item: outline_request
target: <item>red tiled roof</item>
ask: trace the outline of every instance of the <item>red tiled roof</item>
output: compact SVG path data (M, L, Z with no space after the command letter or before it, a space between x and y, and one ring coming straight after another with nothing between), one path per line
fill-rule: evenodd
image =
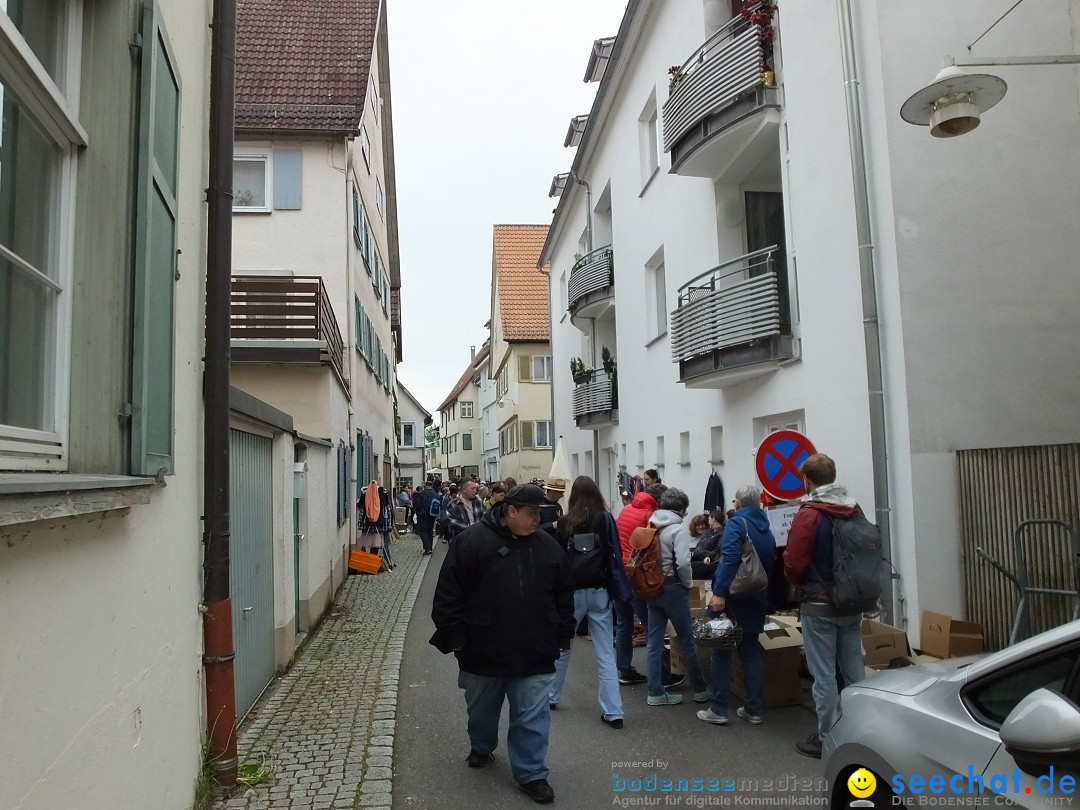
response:
M236 129L261 131L290 130L356 132L362 114L381 0L237 0Z
M497 278L499 296L497 316L502 318L502 338L507 341L546 341L550 339L548 286L547 276L538 271L537 264L548 233L548 225L516 225L502 224L494 226L494 265Z
M471 380L476 377L485 360L489 352L489 347L486 345L479 350L455 385L451 392L438 408L440 412L445 410L456 401L458 397L465 389Z

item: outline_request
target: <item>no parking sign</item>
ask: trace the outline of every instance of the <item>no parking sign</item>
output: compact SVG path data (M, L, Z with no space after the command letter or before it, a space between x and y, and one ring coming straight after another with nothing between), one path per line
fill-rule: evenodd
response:
M761 444L758 449L755 462L756 472L763 489L771 496L783 501L796 500L805 494L802 476L799 470L800 464L817 451L808 438L795 431L785 430L770 434Z

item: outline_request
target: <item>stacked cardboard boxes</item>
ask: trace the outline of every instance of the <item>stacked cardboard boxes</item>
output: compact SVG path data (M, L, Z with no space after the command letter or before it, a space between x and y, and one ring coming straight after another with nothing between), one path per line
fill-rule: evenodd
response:
M759 635L759 644L762 648L764 683L763 705L766 709L799 704L800 695L799 677L803 639L794 616L777 616L767 616L764 632ZM732 694L741 698L746 697L741 661L737 653L733 655L731 685Z

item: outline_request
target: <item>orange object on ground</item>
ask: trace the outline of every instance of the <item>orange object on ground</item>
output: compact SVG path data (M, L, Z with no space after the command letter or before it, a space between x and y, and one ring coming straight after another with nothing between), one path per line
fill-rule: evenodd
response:
M357 549L350 552L349 561L349 570L361 573L378 574L382 565L382 555L370 553Z

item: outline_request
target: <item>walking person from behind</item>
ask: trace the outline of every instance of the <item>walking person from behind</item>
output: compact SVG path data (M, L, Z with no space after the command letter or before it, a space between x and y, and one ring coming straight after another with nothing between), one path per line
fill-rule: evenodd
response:
M437 519L441 510L441 502L436 483L432 479L428 479L423 490L415 498L416 520L417 530L421 538L423 555L427 556L431 555L434 543L434 531Z
M480 768L494 761L503 703L509 701L509 725L506 744L512 775L521 790L538 803L554 801L546 760L550 723L549 697L555 674L555 662L570 645L574 628L574 587L565 550L546 533L537 530L545 493L533 484L511 488L504 500L458 536L447 551L433 598L432 617L436 631L429 642L443 653L455 653L459 667L458 685L465 693L470 751L466 761L469 767Z
M862 513L860 507L843 486L835 483L836 469L834 461L826 455L818 453L807 458L800 467L809 499L802 503L791 525L784 560L785 572L788 582L801 588L801 616L807 665L813 680L812 692L817 718L817 731L795 746L799 753L814 758L821 758L821 737L831 727L838 700L837 669L847 686L864 678L861 632L862 606L843 609L833 604L831 592L833 581L833 531L835 520L848 520Z
M688 593L693 585L689 546L689 534L682 522L690 503L686 494L677 488L667 488L661 496L658 509L650 519L650 525L659 529L661 556L666 584L660 596L648 600L647 654L649 691L647 702L650 706L673 705L681 703L683 695L667 691L663 681L663 664L664 638L668 620L673 625L686 661L688 673L693 685L695 702L703 703L711 701L712 692L704 680L697 653L697 644L692 632L692 621Z
M630 600L632 593L622 562L620 545L614 521L595 482L587 476L579 476L572 484L567 514L558 521L557 539L566 550L574 583L574 613L575 625L586 617L596 658L599 687L598 695L602 722L615 729L622 729L624 716L614 650L612 605L615 600ZM565 651L556 663L556 674L550 696L551 708L556 708L560 701L573 649Z
M768 604L768 587L741 598L730 595L730 588L741 565L744 541L749 538L767 577L771 575L777 545L766 513L761 507L761 490L751 484L737 490L734 514L724 530L720 548L720 558L712 583L712 595L709 608L714 615L723 612L743 631L738 651L742 666L745 694L744 705L737 710L738 717L753 725L759 725L762 721L764 678L762 651L757 640L763 630ZM711 655L711 670L713 697L710 708L696 713L699 720L716 725L727 725L732 648L713 648Z

